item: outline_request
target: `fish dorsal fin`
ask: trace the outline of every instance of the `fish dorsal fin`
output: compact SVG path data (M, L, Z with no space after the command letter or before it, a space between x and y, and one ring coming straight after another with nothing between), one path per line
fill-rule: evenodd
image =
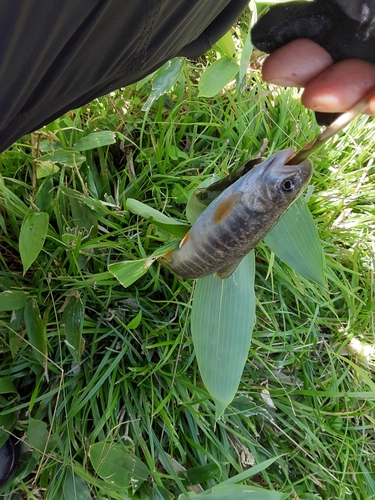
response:
M219 203L215 211L213 218L214 222L217 224L221 223L229 214L238 201L242 193L238 191L229 194Z

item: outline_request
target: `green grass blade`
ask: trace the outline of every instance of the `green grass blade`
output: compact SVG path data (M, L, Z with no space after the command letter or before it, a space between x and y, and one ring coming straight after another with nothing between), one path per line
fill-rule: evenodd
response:
M230 278L223 280L213 276L198 279L194 293L191 324L193 341L198 364L202 378L216 405L217 416L221 415L224 410L234 397L237 390L247 357L255 318L255 304L254 281L255 267L254 252L250 252L243 260Z
M38 256L44 244L48 229L49 217L47 213L44 212L28 211L25 216L21 227L19 241L19 249L23 267L24 275Z
M264 239L267 244L274 253L285 263L304 276L312 280L322 286L325 286L325 282L324 273L325 263L323 251L315 223L310 211L305 201L300 197L287 211L276 225Z

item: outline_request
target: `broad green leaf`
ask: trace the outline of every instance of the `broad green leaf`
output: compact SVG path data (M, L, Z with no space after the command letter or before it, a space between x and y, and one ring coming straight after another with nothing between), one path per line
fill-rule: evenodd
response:
M74 144L74 148L79 151L83 151L90 150L101 147L113 144L116 142L116 134L111 131L102 131L98 132L94 132L80 139Z
M35 299L33 298L28 300L25 306L24 315L26 330L30 344L35 348L34 352L36 358L46 370L47 358L47 340L45 323L41 317L38 305Z
M98 235L98 219L94 211L88 206L84 203L75 198L71 197L71 206L72 216L74 220L75 225L80 229L86 229L87 233L89 233L91 238L96 238Z
M265 238L265 241L272 251L285 263L304 276L325 287L324 271L325 263L323 251L317 230L314 220L306 203L303 198L299 198L288 210L276 225Z
M164 230L175 236L179 237L183 237L186 233L190 227L189 225L181 222L173 218L169 217L149 206L135 199L129 198L126 203L128 210L133 213L139 215L148 220L152 220L152 223Z
M83 349L82 329L84 318L84 308L79 294L78 292L73 296L69 296L65 303L62 318L62 322L64 329L67 346L77 364L79 364Z
M46 450L49 437L48 429L46 423L40 420L30 418L29 421L27 435L29 445L33 448L38 452L42 452Z
M11 393L17 394L18 392L12 381L10 377L0 377L0 394L13 394Z
M79 151L73 148L67 148L65 149L57 149L52 152L42 156L37 159L39 163L49 162L54 163L59 163L71 167L75 167L80 165L87 160L85 156L81 155Z
M201 77L198 85L199 91L199 97L212 97L219 93L224 87L227 84L234 79L239 70L239 66L231 59L227 57L222 57L207 68Z
M50 176L49 178L44 180L41 184L35 196L34 202L41 212L48 212L52 209L54 194L55 193L53 180Z
M48 229L49 217L47 213L43 212L38 212L29 210L26 214L22 223L20 232L19 243L19 248L21 259L23 266L23 272L25 275L26 272L38 256L44 244Z
M220 485L200 494L199 497L203 497L212 500L282 500L286 498L285 494L274 491L268 491L264 489L250 485Z
M104 480L118 488L125 489L131 486L133 490L148 478L148 469L139 458L127 450L125 446L121 444L109 443L103 441L92 445L89 450L89 454L92 465L97 474Z
M0 311L10 311L17 310L21 309L25 305L28 298L27 292L10 290L6 291L0 293Z
M4 444L8 439L10 434L6 431L12 431L14 428L16 422L17 416L17 411L16 411L2 415L0 411L0 447L4 445Z
M235 396L248 354L255 317L255 301L254 284L255 266L254 251L244 258L234 273L229 278L222 280L213 275L197 280L193 298L191 326L193 343L201 376L206 387L216 404L216 413L218 418Z
M234 42L230 31L228 31L215 43L214 48L219 50L220 53L229 58L233 58L236 52L236 50Z
M170 91L179 79L182 73L184 63L182 59L178 58L175 58L165 63L161 68L156 71L152 84L153 89L145 104L144 104L141 111L148 111L151 107L154 102L162 95Z
M175 160L184 159L188 159L189 157L187 153L176 146L172 144L168 144L165 149L166 156L171 159L177 161Z
M87 484L84 479L77 475L69 468L66 473L65 480L62 486L62 500L89 500L92 498Z

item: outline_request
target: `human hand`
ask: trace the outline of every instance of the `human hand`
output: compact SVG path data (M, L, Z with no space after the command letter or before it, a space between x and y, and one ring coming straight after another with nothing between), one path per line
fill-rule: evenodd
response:
M285 86L296 86L305 88L302 98L303 104L318 113L318 121L322 124L328 124L334 119L327 114L325 118L321 113L337 113L344 112L375 89L375 7L375 2L359 0L316 0L312 2L295 1L273 6L256 24L252 30L252 39L255 46L271 55L266 60L263 70L263 76L266 81ZM370 100L368 112L375 115L375 98Z
M329 53L318 44L308 39L297 39L276 50L265 60L262 71L263 79L268 82L287 87L301 87L305 89L302 96L302 102L304 106L317 112L332 113L345 112L374 89L374 97L370 101L367 113L375 116L375 64L358 59L349 59L335 63Z

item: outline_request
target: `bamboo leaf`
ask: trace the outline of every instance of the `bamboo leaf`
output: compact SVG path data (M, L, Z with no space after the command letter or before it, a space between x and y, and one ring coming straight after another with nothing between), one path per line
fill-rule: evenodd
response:
M13 382L10 377L0 377L0 394L8 394L13 393L17 394L18 392Z
M199 91L199 97L212 97L219 93L224 87L227 84L235 77L239 70L239 66L230 58L226 57L222 57L207 68L201 77L198 85Z
M235 396L247 357L255 318L255 301L254 284L255 266L254 251L245 257L231 277L221 280L213 275L197 280L193 301L191 325L193 342L200 372L205 386L216 403L216 413L219 417Z
M44 212L28 211L25 216L21 227L19 241L19 248L21 259L23 266L24 275L38 256L44 244L48 229L49 218L48 214Z
M236 50L234 42L230 31L228 31L215 43L214 48L219 50L221 53L229 58L233 58L236 52Z
M49 437L49 434L47 426L45 422L32 418L29 419L27 436L29 445L37 451L42 453L46 449Z
M66 474L62 489L62 496L61 500L89 500L92 498L89 489L85 480L76 474L74 474L73 470L69 468Z
M322 286L325 286L324 271L325 265L324 254L315 223L306 203L303 198L299 198L288 210L276 225L265 238L265 241L272 251L285 263L304 276L312 280Z
M24 315L26 330L30 344L35 348L35 357L46 370L47 344L47 340L45 323L41 317L38 305L35 299L33 298L28 300L25 306Z
M153 80L152 85L153 90L152 91L146 102L142 107L142 111L148 111L151 107L154 102L162 95L172 89L172 88L181 76L184 64L182 59L178 58L175 58L171 60L166 62L162 67L158 69Z
M98 132L94 132L80 139L74 144L74 148L81 152L83 151L90 150L101 147L113 144L116 142L116 134L111 131L102 131Z
M92 465L98 475L107 482L121 489L125 489L132 486L133 490L148 478L148 470L141 460L129 451L121 444L110 443L102 441L94 444L90 447L89 454Z
M128 287L136 281L147 272L150 266L154 263L157 258L162 256L178 247L179 241L175 240L157 249L150 257L148 257L134 261L124 261L107 266L109 271L124 287Z
M117 263L112 264L107 267L109 271L125 288L131 285L141 277L147 272L149 268L156 259L152 257L147 257L147 258L134 261L124 261Z
M75 167L80 165L87 160L85 156L81 155L79 151L73 148L67 148L65 149L57 149L52 151L52 152L42 156L38 158L38 162L44 164L45 162L49 162L53 164L58 163L66 165L70 167Z
M84 317L84 309L82 301L78 292L73 296L69 296L66 301L62 317L62 321L64 328L67 346L77 364L79 364L83 349L82 329Z
M281 500L287 497L285 494L274 491L268 491L261 488L248 485L218 485L207 491L200 494L199 496L213 500L234 500L232 499L241 500Z
M0 311L12 311L22 309L26 303L28 296L27 292L16 290L8 290L0 293Z

